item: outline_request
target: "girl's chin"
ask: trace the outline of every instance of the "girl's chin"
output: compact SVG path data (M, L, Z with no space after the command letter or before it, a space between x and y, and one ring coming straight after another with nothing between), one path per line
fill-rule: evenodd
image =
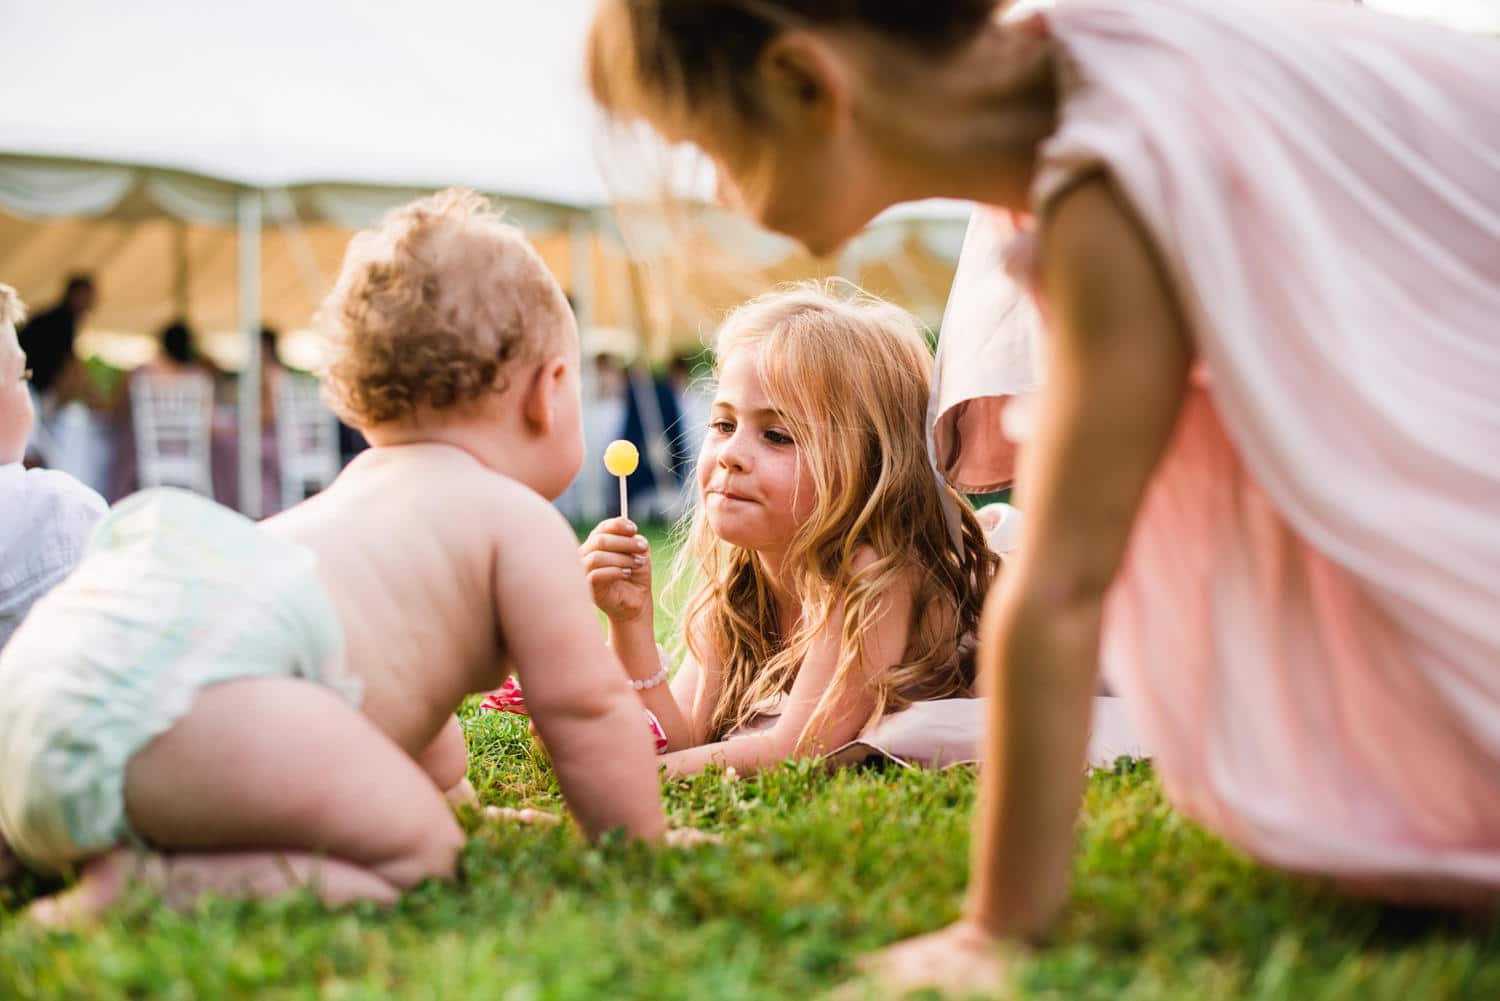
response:
M729 544L744 549L759 549L764 547L764 541L759 534L753 531L733 517L716 517L711 514L707 517L708 525L716 537Z

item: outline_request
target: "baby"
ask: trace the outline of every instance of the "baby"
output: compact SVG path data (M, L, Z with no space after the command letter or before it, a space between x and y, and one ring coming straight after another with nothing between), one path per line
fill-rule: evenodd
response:
M332 905L357 898L386 902L424 878L452 876L463 835L443 794L465 789L466 749L454 712L466 694L492 689L515 669L571 810L590 837L620 826L635 837L656 838L664 832L654 756L626 675L603 641L568 526L548 503L573 480L582 458L577 332L563 293L524 238L470 193L449 191L408 205L354 239L323 314L330 336L326 391L331 403L371 444L325 492L260 525L193 494L150 490L121 502L101 523L78 570L37 605L0 657L0 832L27 865L43 871L82 873L73 889L32 906L39 921L67 920L107 907L133 875L180 903L204 890L265 897L306 885Z

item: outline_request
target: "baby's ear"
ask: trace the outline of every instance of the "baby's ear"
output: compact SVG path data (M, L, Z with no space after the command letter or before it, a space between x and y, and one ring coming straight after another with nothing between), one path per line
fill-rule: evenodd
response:
M527 423L538 433L544 435L550 432L555 419L557 404L557 394L566 388L567 362L562 355L546 357L533 371L522 397L523 415Z

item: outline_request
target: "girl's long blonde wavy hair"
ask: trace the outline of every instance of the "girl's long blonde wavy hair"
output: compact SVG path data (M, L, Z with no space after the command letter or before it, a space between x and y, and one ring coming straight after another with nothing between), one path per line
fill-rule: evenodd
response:
M929 464L924 428L933 360L914 317L849 285L842 296L825 283L791 284L747 302L729 315L717 335L717 364L736 351L757 351L760 378L773 404L781 411L810 474L817 501L811 514L796 530L783 565L786 585L801 601L801 616L792 634L784 637L764 564L755 552L731 545L715 536L700 505L690 515L676 573L693 581L680 631L689 652L702 664L711 655L723 667L723 683L707 737L720 740L753 717L758 701L788 691L813 641L839 609L843 615L836 672L798 743L798 752L812 751L837 691L863 675L864 637L880 618L892 589L914 585L912 629L901 661L867 680L877 688L874 718L918 700L972 695L973 659L959 642L976 629L985 594L999 563L969 505L938 480ZM955 548L944 507L946 492L962 518L961 543ZM856 556L868 546L875 561L856 569Z

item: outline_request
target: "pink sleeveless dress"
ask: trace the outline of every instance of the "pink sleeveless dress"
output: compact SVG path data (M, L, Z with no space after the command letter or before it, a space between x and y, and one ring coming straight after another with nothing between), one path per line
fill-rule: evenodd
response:
M1142 218L1163 258L1195 344L1199 365L1172 443L1153 479L1107 605L1102 657L1107 678L1123 698L1175 804L1253 855L1282 868L1331 876L1354 890L1398 898L1451 900L1500 896L1500 43L1351 7L1233 0L1071 0L1029 22L1054 38L1064 58L1061 127L1043 148L1033 210L1083 171L1105 168ZM972 225L942 333L932 415L934 459L951 482L975 491L1007 483L1026 425L1024 399L1043 385L1037 342L1046 332L1031 295L1032 223L982 209Z

